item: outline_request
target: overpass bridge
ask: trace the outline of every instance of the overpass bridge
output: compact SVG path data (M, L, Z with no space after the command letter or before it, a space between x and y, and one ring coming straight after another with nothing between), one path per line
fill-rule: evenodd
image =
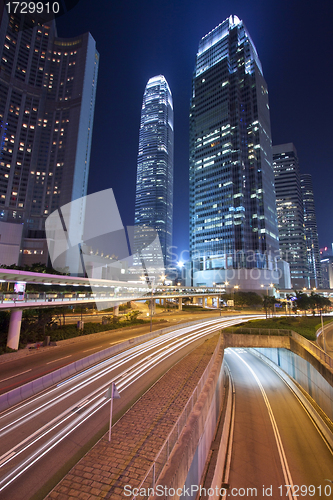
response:
M118 307L120 303L135 301L150 300L151 317L155 309L156 299L161 303L168 301L178 301L178 309L182 309L183 299L192 298L192 302L208 307L221 308L221 294L227 292L234 292L235 286L231 287L219 284L211 287L202 286L198 287L172 286L152 282L152 286L145 281L121 281L89 278L54 274L40 273L9 269L0 269L0 279L2 289L3 283L29 284L59 287L81 288L80 292L54 292L28 293L23 292L11 293L1 292L0 297L0 309L11 310L11 315L7 341L7 346L13 349L18 349L23 309L31 308L31 309L69 306L95 303L97 308L101 310L114 307L114 314L117 315L119 311ZM294 294L293 290L282 290L275 290L276 297L286 298L290 295ZM333 290L317 290L316 292L326 296L333 296ZM307 290L303 289L303 293L310 294L313 290ZM84 292L82 288L93 290Z
M113 307L115 316L119 314L119 304L131 301L137 301L150 300L151 317L155 310L155 306L157 299L161 304L171 300L178 302L178 309L182 310L183 299L190 298L196 303L206 307L220 307L221 293L226 291L225 287L201 287L165 286L161 284L150 286L147 282L139 281L120 281L38 273L16 270L2 269L0 273L0 283L14 283L18 285L32 284L56 287L70 287L72 290L79 286L81 291L45 292L27 293L23 291L14 293L3 291L0 295L0 310L9 310L11 314L7 342L7 346L13 349L18 349L23 309L33 309L91 304L96 304L97 308L101 310ZM87 291L82 291L82 288L87 288Z

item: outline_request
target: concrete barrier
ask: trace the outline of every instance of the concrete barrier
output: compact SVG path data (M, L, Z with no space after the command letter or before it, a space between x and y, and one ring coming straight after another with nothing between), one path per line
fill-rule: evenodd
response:
M290 375L288 367L289 363L283 362L281 363L288 371L281 368L278 363L281 362L281 357L283 357L283 353L279 353L278 359L274 362L271 358L271 354L262 349L250 349L250 351L261 359L280 375L286 383L305 407L313 419L333 450L333 434L324 421L301 391L293 381L293 377ZM306 384L299 382L300 377L293 368L292 372L296 375L295 379L305 391L307 389L302 385L306 385L308 389L311 384L309 378ZM303 359L300 359L304 369L305 365L307 362ZM293 358L297 356L293 352L287 353ZM324 379L320 381L325 384L327 390L327 383ZM330 399L329 407L333 406L333 401ZM329 391L333 394L331 386ZM317 372L317 376L322 377ZM307 370L308 375L311 371ZM329 398L328 394L325 399ZM314 380L312 384L314 386Z
M215 431L223 400L225 372L223 364L223 345L221 345L219 351L208 378L180 436L158 481L158 484L172 491L173 488L176 493L170 498L176 499L180 498L176 491L183 488L188 488L192 485L199 485ZM151 497L151 499L158 500L158 494ZM185 498L195 498L196 492L193 497L188 496ZM169 498L165 496L162 498Z
M210 497L211 500L220 500L221 487L224 477L227 483L226 476L229 476L229 471L231 455L231 447L233 430L231 430L233 426L232 421L234 410L234 391L235 391L233 382L229 368L228 369L228 377L229 381L228 383L229 387L222 433L220 441L216 463L213 478L209 487L214 493Z

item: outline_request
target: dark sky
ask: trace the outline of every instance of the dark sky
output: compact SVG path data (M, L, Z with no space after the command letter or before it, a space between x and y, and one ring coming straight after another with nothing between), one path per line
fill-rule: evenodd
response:
M89 180L89 193L113 187L124 225L132 225L134 218L136 163L142 97L148 78L162 73L169 83L173 96L175 119L174 233L173 240L179 258L188 245L188 116L192 77L199 40L232 13L243 20L258 51L269 92L273 144L293 142L298 152L301 172L313 174L313 179L320 247L333 243L333 124L332 94L333 90L333 2L329 0L308 1L292 0L118 0L80 0L77 6L57 21L59 36L70 37L89 31L95 39L100 58Z

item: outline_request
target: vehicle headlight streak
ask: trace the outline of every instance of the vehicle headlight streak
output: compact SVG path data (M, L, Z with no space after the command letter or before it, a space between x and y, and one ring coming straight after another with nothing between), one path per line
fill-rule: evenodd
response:
M15 420L9 424L2 427L0 433L0 437L3 436L17 427L17 426L22 424L22 420L26 422L42 412L46 408L50 408L60 402L99 379L103 377L108 373L131 360L154 348L158 345L166 344L172 337L179 336L178 330L167 337L164 336L158 339L154 339L143 345L137 346L106 360L75 376L75 378L86 373L90 370L97 371L102 364L107 364L111 361L115 362L111 366L107 367L83 381L78 383L75 388L71 388L64 392L56 396L52 400L45 403ZM31 401L22 404L19 408L22 408L46 396L44 392L42 396L38 396ZM50 390L47 394L57 391L59 387L73 379L73 378L59 384L54 388ZM70 411L80 404L82 400L73 405L66 411ZM180 331L182 336L185 332L189 332L191 327L189 327ZM16 408L5 413L6 417L18 409ZM196 329L201 328L196 325ZM129 351L132 351L129 356ZM119 360L116 358L123 358ZM135 366L134 364L131 368Z
M140 378L145 373L159 362L166 359L180 350L187 344L227 326L231 326L245 319L240 316L234 319L226 320L213 320L200 325L194 325L165 335L161 338L154 339L142 345L134 347L111 358L113 364L100 372L94 373L86 380L80 382L74 387L61 394L56 396L50 401L31 411L3 428L0 435L4 435L52 406L111 372L116 368L139 356L161 345L157 350L138 361L88 395L83 398L25 439L9 450L0 459L0 468L7 464L41 439L74 416L73 410L77 409L81 410L83 406L90 405L84 411L57 433L19 464L0 481L0 492L26 471L83 423L108 403L104 396L106 388L114 381L117 385L119 392L123 391ZM83 372L94 371L100 368L104 363L111 363L109 359ZM39 396L28 403L24 403L20 408L43 397ZM47 393L49 394L57 390L62 383ZM6 415L15 411L11 410Z

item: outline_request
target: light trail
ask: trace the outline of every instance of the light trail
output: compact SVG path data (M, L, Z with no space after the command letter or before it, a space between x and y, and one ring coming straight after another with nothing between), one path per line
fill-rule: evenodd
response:
M47 441L41 444L10 471L0 480L0 492L4 489L50 451L67 436L108 403L104 396L111 382L116 382L119 392L126 390L153 367L181 350L187 345L208 336L216 331L249 318L248 316L240 316L226 320L216 319L174 331L149 341L141 345L133 347L74 376L46 392L0 415L0 421L30 405L36 404L42 398L51 397L51 400L41 404L1 428L0 437L8 434L14 430L78 392L99 380L109 376L114 370L134 361L132 365L107 380L99 387L93 390L77 401L46 424L39 428L28 437L13 446L0 457L0 468L6 466L44 438L48 436ZM56 392L63 391L64 385L71 383L76 384L57 395ZM136 358L143 356L144 358L136 360ZM53 432L57 432L53 435L49 435ZM83 381L79 379L85 377Z

